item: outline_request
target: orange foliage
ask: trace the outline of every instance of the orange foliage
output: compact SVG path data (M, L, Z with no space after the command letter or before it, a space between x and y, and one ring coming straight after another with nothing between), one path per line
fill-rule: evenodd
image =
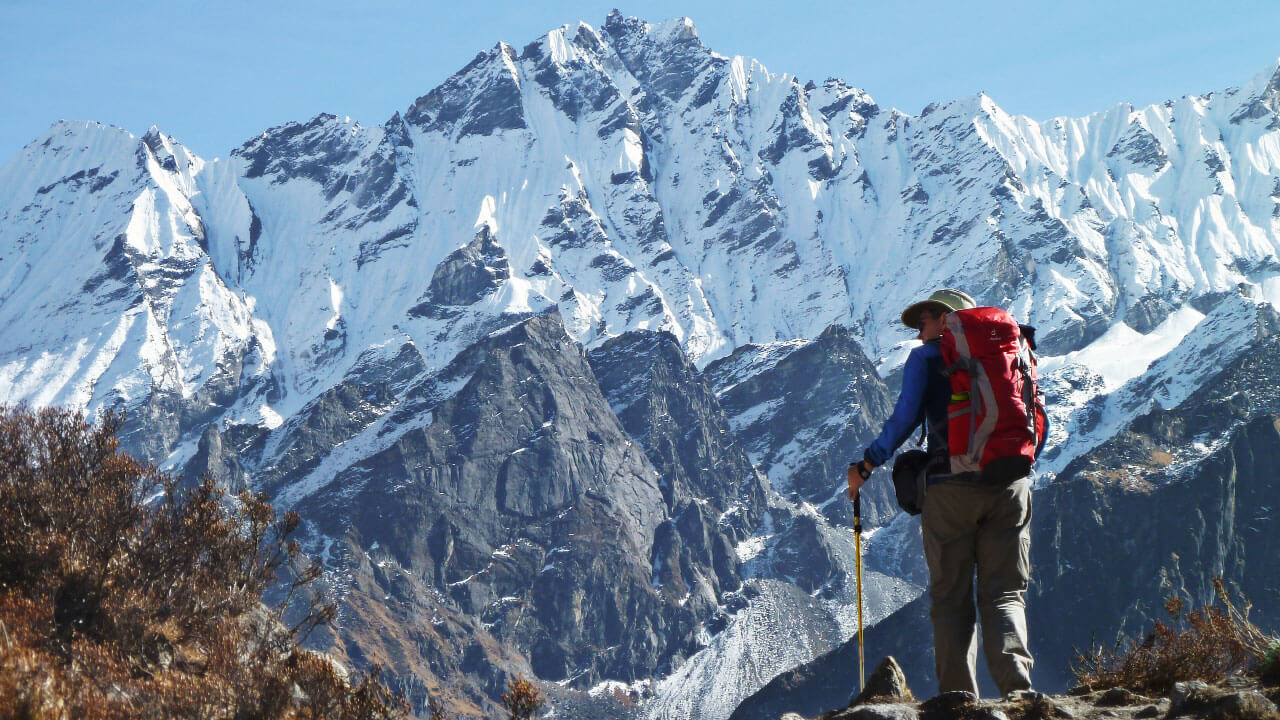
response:
M320 566L306 563L292 537L301 521L293 512L278 517L262 495L247 493L227 498L211 477L184 489L177 480L120 452L115 434L122 420L110 414L96 427L71 411L0 408L0 716L37 719L188 718L338 718L344 720L403 717L408 708L381 683L377 669L351 684L326 656L302 649L299 644L312 629L333 619L334 608L307 590L321 574ZM281 583L287 597L272 608L262 605L262 592ZM298 621L285 624L285 608L305 604Z

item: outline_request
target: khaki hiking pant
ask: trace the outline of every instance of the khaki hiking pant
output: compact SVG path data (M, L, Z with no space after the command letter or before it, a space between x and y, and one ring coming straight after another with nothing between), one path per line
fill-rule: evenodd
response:
M1029 579L1030 522L1032 514L1030 481L1025 478L1004 486L960 481L943 481L927 487L922 513L923 546L930 575L931 614L939 692L962 690L978 694L976 675L977 642L973 578L977 572L977 611L981 616L982 640L988 667L1002 695L1031 687L1030 672L1033 662L1028 648L1024 601Z

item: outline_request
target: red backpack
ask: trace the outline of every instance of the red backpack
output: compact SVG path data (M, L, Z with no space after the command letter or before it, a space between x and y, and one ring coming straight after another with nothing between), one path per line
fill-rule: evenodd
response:
M948 413L948 441L952 473L980 473L984 480L1007 482L1026 476L1043 446L1048 427L1048 420L1038 387L1033 329L1021 327L1007 311L991 307L980 307L951 312L945 318L941 349L952 392Z

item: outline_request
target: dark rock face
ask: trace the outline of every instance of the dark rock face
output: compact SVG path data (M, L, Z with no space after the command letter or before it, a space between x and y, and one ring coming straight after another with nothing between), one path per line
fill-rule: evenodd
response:
M304 479L337 447L348 441L398 404L400 412L431 399L430 386L424 387L415 382L424 368L421 356L411 344L404 344L392 357L386 358L367 352L339 384L320 394L275 433L272 457L259 457L254 478L260 489L274 493L291 484Z
M135 456L157 463L169 454L180 437L194 429L206 427L246 392L259 391L268 380L263 378L249 379L247 370L261 363L262 348L253 340L242 352L227 352L220 360L217 370L208 381L189 397L183 398L178 391L153 389L144 403L127 416L119 434L122 447ZM183 474L192 475L213 468L199 468Z
M333 115L321 114L304 124L293 122L271 129L232 152L232 156L247 162L245 177L256 178L270 175L275 176L307 178L321 184L330 198L339 188L340 177L334 170L359 158L360 149L357 143L352 142L350 130Z
M203 431L196 453L187 465L185 474L192 480L207 473L220 480L229 492L236 493L248 490L248 475L238 460L235 453L225 446L223 435L215 424L211 424Z
M1141 333L1149 333L1168 317L1171 312L1178 307L1171 303L1169 298L1163 297L1153 293L1139 299L1128 308L1125 314L1125 322L1131 327Z
M1063 354L1071 349L1084 346L1101 336L1109 326L1108 316L1101 313L1110 313L1108 308L1099 309L1096 305L1090 305L1087 316L1066 323L1062 328L1046 334L1043 338L1038 338L1038 344L1041 352L1046 355Z
M639 443L659 474L661 491L671 518L657 529L653 552L654 582L674 598L709 591L718 604L723 592L740 590L742 582L734 549L757 525L764 510L766 493L765 478L755 470L732 434L713 392L686 358L675 337L667 333L632 332L613 339L587 355L606 398L631 437Z
M510 269L504 249L496 243L487 224L481 229L470 243L449 255L436 268L429 287L430 301L446 305L471 305L499 287L510 275Z
M632 332L613 339L587 354L606 399L630 436L640 443L662 478L662 495L673 515L694 498L704 499L717 514L731 513L730 523L738 540L757 524L765 505L765 479L755 470L731 428L712 389L687 359L675 337L668 333Z
M520 56L520 60L531 64L533 79L549 97L556 108L572 120L577 121L586 114L611 110L615 118L614 123L607 123L601 130L627 127L641 135L638 119L614 84L589 62L577 57L564 61L557 61L553 56L554 52L544 38L525 47ZM607 52L596 32L584 25L579 25L573 36L564 38L576 49L590 56L598 56Z
M308 645L331 654L350 666L365 666L377 662L390 671L386 678L404 693L419 717L427 715L427 699L443 700L449 717L494 717L502 714L499 698L509 679L517 675L531 676L527 658L492 635L482 619L466 616L446 602L426 577L422 578L401 567L385 551L366 552L348 538L326 548L331 562L341 563L349 580L340 597L339 614L336 623L313 634Z
M1169 163L1168 157L1161 144L1155 136L1141 124L1136 122L1131 124L1107 155L1112 158L1122 158L1136 165L1155 170L1162 168Z
M625 18L615 10L607 17L603 30L608 35L627 69L657 97L667 101L673 101L689 91L698 77L708 66L725 60L717 57L700 42L690 22L673 29L671 36L657 38L649 36L647 24L636 18Z
M837 550L823 533L817 519L809 515L789 513L774 513L775 529L779 530L770 540L767 552L763 558L752 561L752 571L768 577L784 578L806 592L816 593L833 578L843 578L844 573Z
M107 173L98 168L81 169L53 183L39 187L35 192L37 196L47 194L56 188L63 187L72 191L83 191L89 193L96 193L102 191L112 184L119 176L118 170ZM176 164L172 162L172 154L169 155L171 162L166 165L166 169L172 168L176 171ZM142 139L145 143L148 137L152 137L150 133Z
M232 152L232 157L246 163L244 178L262 179L278 185L301 179L319 184L330 207L320 222L339 231L349 231L385 220L399 209L417 208L417 202L397 160L396 145L400 136L393 127L376 144L360 127L322 113L305 124L291 123L270 129ZM416 218L390 231L361 241L357 265L362 266L390 248L407 244L416 229ZM261 258L259 243L262 227L251 197L246 197L251 214L249 237L239 248L241 272L251 271Z
M455 133L458 138L473 135L485 136L506 130L518 130L526 128L522 101L517 77L506 64L516 59L516 52L503 42L488 52L479 54L470 63L440 86L417 100L403 118L408 123L428 131Z
M763 483L728 433L711 394L669 336L639 332L603 347L595 357L606 379L599 382L579 347L565 333L557 314L534 317L463 352L434 382L461 388L440 401L407 366L397 388L396 426L410 428L383 449L355 462L299 506L326 536L345 538L348 574L354 558L370 555L405 570L407 594L429 592L453 614L481 620L494 641L523 654L533 675L582 688L605 678L631 680L660 675L697 648L695 633L718 609L721 593L741 587L733 543L753 529L763 505ZM310 442L334 442L325 421L355 415L342 398L360 394L355 383L315 407L305 430L292 431L297 453ZM641 379L626 386L636 404L625 428L600 389L631 378L634 371ZM345 625L340 633L347 648L376 647L385 642ZM412 659L392 664L398 674L423 661L423 648ZM287 473L294 483L307 476L300 468Z
M821 141L801 119L802 114L801 106L805 99L805 94L798 83L793 83L789 93L783 102L779 120L772 130L777 133L774 141L759 154L761 158L776 165L789 151L796 150L803 152L811 151L821 146ZM829 174L831 169L829 157L826 167Z
M1278 68L1264 88L1263 88L1241 106L1231 118L1231 123L1239 123L1259 119L1268 120L1268 127L1272 129L1280 128L1280 68Z
M1226 370L1177 408L1144 415L1113 440L1068 466L1053 485L1037 496L1037 518L1033 530L1034 583L1029 601L1033 623L1073 630L1069 632L1033 632L1037 686L1058 687L1067 683L1066 663L1075 648L1086 648L1092 640L1108 646L1116 636L1137 637L1164 615L1163 600L1175 594L1195 607L1214 600L1212 578L1219 577L1254 603L1253 620L1269 627L1280 619L1280 544L1267 529L1280 494L1273 481L1275 463L1280 462L1280 391L1276 390L1280 379L1279 342L1274 336L1257 342L1235 367Z
M849 462L858 460L890 412L892 399L874 369L845 327L832 326L810 343L793 350L771 350L784 357L769 357L761 346L747 346L708 366L704 372L714 388L736 434L760 469L768 475L776 490L819 505L827 517L851 525L852 509L847 499L846 473ZM865 488L863 499L864 522L874 526L888 521L898 510L887 471L879 471Z

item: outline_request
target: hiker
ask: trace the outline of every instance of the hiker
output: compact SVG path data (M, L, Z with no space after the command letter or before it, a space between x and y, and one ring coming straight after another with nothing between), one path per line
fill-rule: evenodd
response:
M901 322L918 332L922 345L913 349L905 362L901 393L879 436L848 469L849 494L852 500L873 469L889 460L900 445L924 422L928 458L922 512L923 545L930 576L929 591L939 692L961 690L978 694L976 675L977 642L973 575L977 571L977 610L980 614L987 665L1002 695L1031 688L1030 675L1033 660L1027 648L1024 595L1028 587L1031 507L1031 483L1025 475L1012 481L993 482L971 472L952 473L948 447L948 403L953 400L951 383L946 374L940 342L948 312L976 307L972 298L963 292L945 288L904 310Z

